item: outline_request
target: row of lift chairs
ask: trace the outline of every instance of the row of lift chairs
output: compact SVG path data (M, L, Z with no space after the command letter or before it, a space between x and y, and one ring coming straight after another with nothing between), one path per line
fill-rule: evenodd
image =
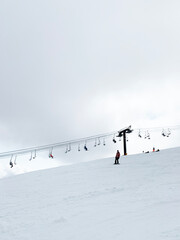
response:
M98 147L97 146L101 145L101 139L99 138L97 139L95 139L94 147ZM67 153L71 151L71 144L70 144L66 146L66 150L65 153ZM85 147L83 147L85 151L88 151L87 144L86 140L84 146ZM102 143L104 147L106 145L105 138L103 138L103 143ZM78 151L81 151L81 147L79 143L78 146ZM115 143L117 142L115 138L115 136L114 136L112 141ZM121 139L118 140L121 141Z
M169 128L167 130L163 129L161 135L164 137L169 137L171 134L171 132ZM146 131L145 132L144 138L147 139L151 139L150 136L150 134L148 130ZM139 130L138 137L142 138L142 135L141 130Z

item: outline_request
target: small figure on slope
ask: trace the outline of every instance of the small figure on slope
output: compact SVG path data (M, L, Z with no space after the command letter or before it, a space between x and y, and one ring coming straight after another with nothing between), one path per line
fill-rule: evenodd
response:
M121 164L119 162L120 154L119 150L117 150L115 158L115 163L113 164Z

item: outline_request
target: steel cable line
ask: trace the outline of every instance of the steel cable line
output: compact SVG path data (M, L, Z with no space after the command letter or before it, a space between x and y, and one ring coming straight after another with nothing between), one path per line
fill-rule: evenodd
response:
M0 157L8 157L14 155L23 155L28 153L37 152L35 153L42 151L54 148L57 148L69 145L82 144L80 143L88 142L92 141L98 138L105 138L113 136L114 134L118 134L118 131L114 131L112 132L107 133L103 134L100 134L88 137L81 138L72 140L65 141L57 143L45 145L33 147L16 150L5 152L0 153Z
M134 128L133 131L140 131L138 130L145 131L147 130L152 131L158 131L163 129L167 129L176 130L180 129L180 125L173 125L175 126L170 126L158 127L154 127L140 128Z

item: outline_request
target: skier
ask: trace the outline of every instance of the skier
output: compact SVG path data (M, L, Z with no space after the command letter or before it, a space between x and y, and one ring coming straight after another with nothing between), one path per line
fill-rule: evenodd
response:
M115 158L115 163L113 164L121 164L119 162L120 154L119 150L117 150Z

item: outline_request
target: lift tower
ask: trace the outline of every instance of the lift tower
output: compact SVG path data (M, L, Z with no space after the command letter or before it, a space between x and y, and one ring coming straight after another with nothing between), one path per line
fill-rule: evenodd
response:
M124 155L127 155L127 151L126 140L126 134L128 134L132 132L133 130L132 131L131 126L128 127L123 129L118 132L118 136L116 137L123 137L124 152Z

